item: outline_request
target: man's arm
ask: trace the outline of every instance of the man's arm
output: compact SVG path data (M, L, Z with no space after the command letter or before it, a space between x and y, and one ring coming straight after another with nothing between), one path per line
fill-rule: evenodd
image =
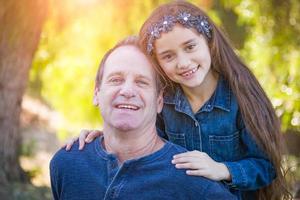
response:
M61 189L60 185L61 185L58 181L58 172L56 167L55 157L53 158L52 159L50 163L50 176L51 186L53 197L55 200L59 200L60 198L60 187Z

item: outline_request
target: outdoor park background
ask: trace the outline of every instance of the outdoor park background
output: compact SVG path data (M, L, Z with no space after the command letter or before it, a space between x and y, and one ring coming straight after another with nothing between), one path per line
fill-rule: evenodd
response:
M137 34L143 22L153 9L168 0L13 0L0 0L0 199L52 199L49 185L48 164L52 156L67 139L78 135L81 129L101 129L102 123L98 109L92 105L93 90L96 71L103 54L119 40L128 35ZM189 0L193 3L203 8L216 23L224 29L239 54L255 74L270 98L282 123L282 130L286 139L288 150L285 157L285 166L290 169L287 178L292 185L291 192L300 187L300 70L300 0Z

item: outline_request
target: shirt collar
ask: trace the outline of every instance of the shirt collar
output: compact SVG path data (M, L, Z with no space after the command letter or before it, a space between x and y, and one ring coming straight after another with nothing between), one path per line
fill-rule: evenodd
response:
M230 112L231 98L232 93L230 87L229 83L222 77L220 76L217 87L215 91L215 100L213 106L217 108L222 109L228 112Z
M219 78L217 86L211 98L204 104L200 110L200 112L202 111L206 111L210 112L214 108L218 108L228 112L230 111L231 97L231 90L228 82L221 76L219 76ZM169 104L174 104L176 110L180 110L184 112L190 112L190 108L187 110L189 106L188 100L187 99L182 90L179 86L177 86L174 92L171 92L167 93L164 97L164 103Z

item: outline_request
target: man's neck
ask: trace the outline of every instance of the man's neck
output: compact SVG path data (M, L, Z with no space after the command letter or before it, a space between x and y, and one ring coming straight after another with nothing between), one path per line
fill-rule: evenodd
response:
M139 130L139 132L135 131L122 132L118 132L118 130L111 130L107 128L103 130L104 136L104 140L103 145L107 152L112 153L116 155L120 163L122 163L127 160L134 159L148 155L160 149L164 144L163 140L159 137L154 126L153 128L143 131Z

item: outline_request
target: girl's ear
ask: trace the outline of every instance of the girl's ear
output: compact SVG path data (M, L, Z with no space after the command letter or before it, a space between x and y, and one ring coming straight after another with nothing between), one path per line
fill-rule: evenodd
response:
M96 106L99 106L99 92L100 92L98 87L95 87L93 100L93 104Z

